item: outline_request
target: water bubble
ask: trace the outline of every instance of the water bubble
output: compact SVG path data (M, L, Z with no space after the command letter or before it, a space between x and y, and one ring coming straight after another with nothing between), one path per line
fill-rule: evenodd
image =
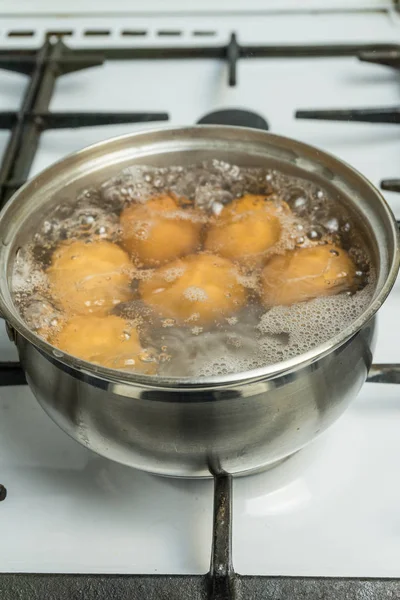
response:
M303 197L297 197L293 203L293 208L298 212L300 212L302 209L304 213L304 211L307 207L307 199Z
M332 217L323 223L325 228L331 233L334 233L338 231L339 229L339 222L337 218L336 217Z
M149 235L149 231L148 228L139 226L134 228L134 237L141 240L145 240L147 239Z
M224 206L222 203L218 202L213 202L211 209L213 214L217 216L222 212Z
M86 225L91 226L95 221L95 217L92 215L82 215L80 221L82 225Z
M125 367L133 367L136 363L135 359L133 358L128 358L126 359L125 359L123 364L124 364Z
M194 327L191 329L191 333L194 335L198 335L203 332L203 328L201 327Z
M235 316L231 316L233 317L228 317L226 320L230 326L235 325L238 323L238 318Z
M309 210L309 200L307 194L300 188L291 188L285 198L289 206L295 215L302 217L306 215Z
M351 229L351 224L348 222L347 222L343 224L342 228L343 232L348 233Z
M142 362L149 363L156 362L156 357L153 351L152 350L144 349L139 355L139 357Z
M162 319L162 326L166 328L169 327L173 327L175 324L175 319L172 318Z
M315 227L314 228L309 231L308 230L307 236L311 241L320 240L323 236L323 230L322 232L321 228Z

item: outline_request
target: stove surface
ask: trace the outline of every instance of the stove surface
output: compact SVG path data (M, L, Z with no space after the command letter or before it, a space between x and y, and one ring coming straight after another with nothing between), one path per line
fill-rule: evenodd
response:
M0 572L99 573L203 573L208 571L212 528L212 482L160 478L126 468L96 456L67 437L44 413L27 387L0 387L0 481L8 490L7 498L0 505L0 529L5 542L0 545ZM380 577L400 577L400 484L396 481L400 451L398 390L395 385L367 384L345 415L313 444L272 471L234 481L233 561L237 571L244 574ZM104 65L58 78L51 111L153 111L170 113L169 125L191 125L213 110L236 108L254 111L266 119L272 132L292 137L319 147L350 163L378 186L382 178L399 177L400 139L396 125L294 120L296 109L396 106L399 102L399 72L379 65L361 63L354 57L334 58L240 59L237 87L228 87L226 62L213 59L180 59L109 61ZM172 16L111 19L77 17L62 19L62 28L74 33L64 40L70 47L226 45L233 30L242 44L339 43L397 43L400 25L397 13L373 12L355 13L242 16L200 16L192 20ZM43 134L31 175L71 152L108 137L159 125L152 123L50 131ZM43 41L43 32L60 30L60 20L45 16L29 19L10 17L1 20L0 49L39 46ZM397 330L400 287L398 283L379 314L379 335L374 362L400 361ZM25 76L0 71L0 110L16 110L27 82ZM16 351L1 328L0 360L17 360ZM400 218L400 196L387 192L385 197ZM0 154L6 146L9 132L0 132ZM122 31L146 31L146 36L122 35ZM17 31L34 31L32 36L8 36ZM178 35L158 35L161 30L182 32ZM89 28L109 34L85 35Z
M0 526L5 543L0 546L1 572L140 573L198 574L207 572L210 552L212 519L212 485L211 481L168 479L142 473L95 456L62 433L49 419L25 388L10 388L1 392L0 438L1 442L0 465L1 480L8 489L7 499L0 505ZM378 384L367 384L357 400L342 418L319 440L278 467L263 474L234 480L233 560L236 570L242 574L394 577L399 576L400 528L399 510L400 488L396 476L400 446L397 419L399 415L398 392L395 386L386 386L383 394Z

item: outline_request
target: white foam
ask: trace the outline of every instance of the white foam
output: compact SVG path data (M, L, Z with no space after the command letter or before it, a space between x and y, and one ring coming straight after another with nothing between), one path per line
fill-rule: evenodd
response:
M182 267L173 267L165 269L165 270L163 274L164 279L168 282L171 283L173 282L182 276L185 271L186 270Z
M195 286L189 286L183 291L183 295L185 299L187 299L192 302L202 302L207 300L208 298L207 292L202 288Z

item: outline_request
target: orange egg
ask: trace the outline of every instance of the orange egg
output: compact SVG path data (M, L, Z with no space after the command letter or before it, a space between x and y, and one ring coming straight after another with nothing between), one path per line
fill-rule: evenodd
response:
M130 285L132 265L126 252L117 245L107 241L99 241L88 243L80 241L62 243L54 252L51 265L47 271L51 293L55 301L69 314L77 314L82 315L91 314L102 315L106 314L118 303L129 300L132 296Z
M133 204L129 206L121 213L120 220L122 231L123 245L132 257L138 261L142 266L154 266L162 264L195 251L199 247L201 227L200 215L192 210L183 210L168 194L148 200L145 204Z
M268 307L276 305L289 305L323 296L333 295L351 289L354 283L356 267L346 251L331 244L327 244L314 247L294 250L282 255L276 255L271 258L263 269L261 279L261 295L263 303Z
M155 372L156 368L155 362L148 362L148 353L142 349L137 331L125 320L114 315L106 316L75 316L69 319L59 333L54 336L52 343L62 351L89 362L110 368L126 370L150 374Z
M234 265L231 261L217 256L201 254L186 257L172 262L156 270L148 280L141 281L139 285L139 291L143 301L154 308L161 316L174 319L179 322L204 325L220 320L235 313L246 303L246 290L239 281L237 272Z
M205 249L230 259L252 264L256 264L263 258L263 254L277 243L280 239L282 228L279 216L290 209L285 205L278 206L264 196L248 194L224 207L212 226L208 230L205 243Z

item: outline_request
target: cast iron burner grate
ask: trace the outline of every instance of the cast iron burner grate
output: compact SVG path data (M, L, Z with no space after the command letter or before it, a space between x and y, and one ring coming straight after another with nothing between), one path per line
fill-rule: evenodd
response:
M297 110L295 114L295 118L303 119L360 122L379 123L396 124L400 124L400 106L386 107L355 109L328 109L316 110L312 109L304 110ZM400 48L393 48L359 52L359 59L366 62L379 64L400 70ZM400 179L385 179L380 182L381 189L388 191L400 192Z
M235 573L232 564L231 534L232 530L232 477L225 473L214 473L214 506L213 539L210 572L204 575L92 575L58 574L0 574L0 597L4 600L41 600L46 597L56 600L198 600L367 600L372 598L382 600L392 600L400 597L400 579L336 578L245 576Z
M232 560L232 476L221 471L210 458L210 472L214 477L214 509L211 563L209 574L195 576L157 575L100 575L0 573L0 599L5 600L41 600L46 597L55 600L108 600L112 599L125 600L252 600L265 599L294 600L304 598L311 600L368 600L372 597L387 600L400 597L400 579L334 578L243 576L234 571ZM133 123L168 119L167 113L55 113L48 110L57 77L69 72L101 65L106 60L160 59L175 58L212 58L226 60L228 64L228 84L234 86L237 80L237 63L240 58L262 58L353 56L398 67L400 60L400 45L246 46L240 46L234 33L225 47L156 48L115 48L88 50L69 50L61 40L48 39L39 50L0 51L0 67L28 75L30 79L20 111L0 113L0 127L12 130L0 170L0 206L4 205L12 194L27 179L38 145L41 133L44 129L65 127L72 128L113 123ZM267 129L268 125L263 117L243 110L223 111L223 120L219 120L216 112L206 116L200 121L224 124L238 124ZM0 386L24 385L27 381L18 362L0 362ZM396 365L375 365L370 369L368 381L378 383L400 383L400 371ZM12 503L12 493L7 494L6 486L0 484L0 499Z
M72 50L66 47L61 39L51 35L39 50L0 50L0 68L24 74L30 78L22 105L17 112L0 112L0 128L12 130L0 171L0 208L27 179L38 145L41 132L47 129L72 128L107 124L128 123L168 120L167 113L106 113L102 112L78 113L55 113L48 110L57 77L79 70L101 65L107 60L174 59L197 59L212 58L226 61L228 69L228 82L231 87L237 85L237 67L240 59L351 56L366 60L397 66L400 54L400 45L392 44L303 45L262 45L252 46L239 44L234 32L226 46L149 48L99 48L87 50Z
M20 109L15 112L0 112L0 129L11 129L11 134L0 169L0 208L27 179L37 150L41 133L47 129L72 128L110 124L129 123L168 120L167 113L108 113L101 112L79 113L57 113L48 111L57 77L79 70L102 65L105 59L101 54L71 50L66 47L60 38L55 44L49 38L37 52L12 51L0 53L0 68L26 74L30 79Z

